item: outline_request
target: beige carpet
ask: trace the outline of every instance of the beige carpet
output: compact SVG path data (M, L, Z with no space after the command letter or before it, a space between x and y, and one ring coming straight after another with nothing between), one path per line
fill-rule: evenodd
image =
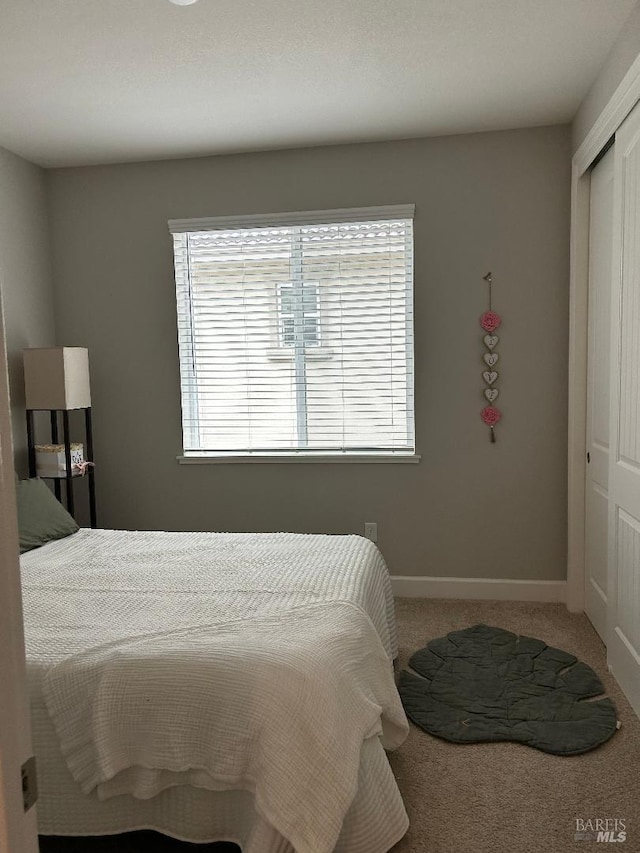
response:
M558 757L515 743L457 745L437 739L412 725L409 738L390 758L412 823L406 837L392 849L394 853L566 853L593 849L595 842L574 841L576 818L625 818L627 827L627 841L614 847L622 853L640 853L640 722L606 668L605 648L586 617L568 613L564 605L397 599L397 612L400 646L399 666L405 668L410 654L426 645L430 639L479 623L497 626L517 633L536 637L575 655L597 671L616 707L623 727L606 744L580 756Z

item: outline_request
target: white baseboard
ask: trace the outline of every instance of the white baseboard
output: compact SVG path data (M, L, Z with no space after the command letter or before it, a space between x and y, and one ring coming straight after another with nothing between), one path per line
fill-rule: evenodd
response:
M417 597L441 599L464 599L543 602L552 603L566 603L566 581L535 580L458 578L419 576L391 576L394 595L400 597Z

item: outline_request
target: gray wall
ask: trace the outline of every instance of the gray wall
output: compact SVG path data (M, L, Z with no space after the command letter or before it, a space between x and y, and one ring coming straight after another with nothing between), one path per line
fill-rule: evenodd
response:
M90 348L100 523L112 527L254 531L362 532L365 520L379 523L379 545L393 574L479 577L561 579L566 575L566 433L570 152L570 127L553 127L442 138L261 153L153 163L55 170L48 173L59 341L85 344ZM416 428L421 464L265 464L180 466L175 459L181 450L180 404L172 252L167 219L403 203L415 202ZM480 315L486 308L487 290L481 278L489 269L494 273L494 306L504 317L500 346L502 423L493 446L478 414L483 406Z
M573 152L577 150L627 72L640 53L640 2L632 11L601 70L582 103L574 120L572 130Z
M16 454L16 467L21 475L26 475L26 447L22 353L23 347L55 345L55 334L48 226L44 171L0 147L0 289L2 294L8 357L14 443Z

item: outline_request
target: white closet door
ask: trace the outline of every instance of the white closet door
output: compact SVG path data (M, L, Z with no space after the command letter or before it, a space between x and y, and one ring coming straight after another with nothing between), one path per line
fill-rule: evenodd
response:
M592 171L590 190L588 372L587 405L587 440L585 546L585 612L605 643L607 628L607 558L610 391L610 367L611 283L613 222L614 152L611 148Z
M607 642L609 663L616 678L636 711L640 714L640 107L636 106L616 135L615 154L613 270L612 279L610 455L609 466L609 514L608 623Z

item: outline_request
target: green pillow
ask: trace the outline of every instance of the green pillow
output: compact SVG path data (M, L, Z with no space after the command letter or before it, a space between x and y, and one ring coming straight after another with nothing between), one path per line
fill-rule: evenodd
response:
M16 490L20 550L21 554L45 544L50 541L63 538L79 530L77 523L56 498L44 481L38 478L17 481Z

